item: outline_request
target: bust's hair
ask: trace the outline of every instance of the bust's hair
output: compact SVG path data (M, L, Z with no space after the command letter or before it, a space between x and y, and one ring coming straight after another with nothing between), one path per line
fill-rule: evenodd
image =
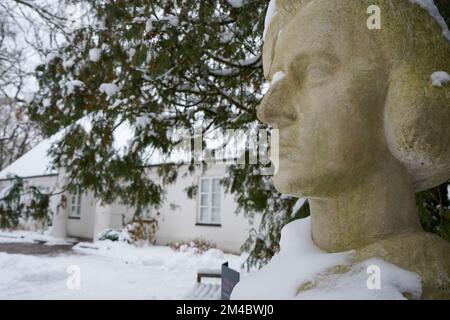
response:
M422 191L447 181L450 177L450 83L440 87L432 86L431 75L437 71L445 71L450 74L450 43L443 35L441 26L427 11L407 0L335 0L276 0L276 14L267 32L264 48L264 66L266 77L272 61L272 56L279 33L296 14L303 7L316 2L328 3L327 7L336 8L336 14L345 11L345 19L349 19L349 14L353 16L356 28L375 42L383 44L378 46L387 59L390 70L390 80L385 105L385 137L391 152L408 170L413 178L415 190ZM382 13L382 30L369 32L365 24L368 17L367 8L372 5L379 5Z

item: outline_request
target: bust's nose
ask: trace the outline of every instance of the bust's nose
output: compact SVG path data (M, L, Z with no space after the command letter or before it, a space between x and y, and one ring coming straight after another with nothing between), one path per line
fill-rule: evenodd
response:
M257 118L262 122L266 124L276 124L274 123L277 117L275 107L277 106L273 106L269 104L266 98L268 96L266 95L261 102L257 109Z
M257 115L258 119L264 123L273 125L277 127L285 126L289 125L293 123L297 120L297 112L293 106L288 95L282 88L278 88L273 90L271 89L264 97L257 109Z

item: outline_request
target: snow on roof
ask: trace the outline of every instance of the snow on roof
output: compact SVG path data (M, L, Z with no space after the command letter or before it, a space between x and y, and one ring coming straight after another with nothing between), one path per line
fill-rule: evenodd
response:
M7 179L12 176L27 177L43 176L53 174L57 174L58 170L52 164L52 159L48 154L51 147L63 137L68 128L65 128L52 136L42 141L33 148L0 172L0 179ZM114 130L113 134L114 138L113 147L122 155L126 153L134 136L134 129L130 126L128 122L124 122ZM152 150L146 157L146 163L149 165L158 165L164 163L180 162L186 159L187 154L180 151L174 152L170 155L165 155L157 150ZM92 125L93 116L87 115L75 123L80 125L88 132L92 129Z
M0 172L0 179L4 179L15 175L23 177L40 176L52 174L56 174L58 171L51 167L51 159L47 154L52 144L56 142L61 137L61 133L58 133L53 136L42 141L32 149Z
M159 149L149 148L142 154L145 165L152 166L160 165L166 163L190 163L193 156L199 156L198 160L213 161L217 163L232 161L234 159L239 157L245 149L247 137L239 134L227 136L220 136L213 133L210 137L207 133L203 138L206 143L207 149L215 150L214 156L202 154L192 153L193 150L188 150L186 145L182 143L179 148L175 148L170 154L164 154ZM47 154L52 146L60 141L72 126L70 126L61 130L52 136L42 141L32 149L0 172L0 179L7 179L13 176L18 176L23 178L57 174L58 170L52 165L52 158ZM133 142L135 138L135 129L128 121L124 121L116 127L113 133L114 140L112 146L120 156L126 155L133 146ZM90 114L76 121L74 125L79 125L89 134L96 122L96 118L102 116L100 112L96 114ZM223 148L224 141L228 141L227 147ZM185 141L190 147L190 139ZM122 119L117 119L118 124Z

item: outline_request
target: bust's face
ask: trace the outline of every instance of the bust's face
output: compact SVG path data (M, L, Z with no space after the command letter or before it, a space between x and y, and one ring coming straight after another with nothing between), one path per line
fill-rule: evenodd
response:
M275 187L282 193L299 196L320 197L350 187L376 166L377 161L387 152L383 131L383 107L388 79L386 67L368 42L367 35L356 32L354 20L326 7L320 1L304 6L282 29L273 51L269 75L270 80L276 74L284 73L284 77L272 85L258 109L258 116L261 121L271 124L280 132L279 169L274 178ZM366 20L362 19L361 23L365 26Z

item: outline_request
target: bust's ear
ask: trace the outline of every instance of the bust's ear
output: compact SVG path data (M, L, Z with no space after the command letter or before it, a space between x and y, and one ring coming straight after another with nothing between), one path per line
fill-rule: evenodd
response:
M432 86L430 67L403 62L393 67L390 78L389 88L386 99L384 120L385 128L385 135L390 151L398 160L402 162L412 175L416 191L422 191L446 181L450 176L450 86L440 88Z

